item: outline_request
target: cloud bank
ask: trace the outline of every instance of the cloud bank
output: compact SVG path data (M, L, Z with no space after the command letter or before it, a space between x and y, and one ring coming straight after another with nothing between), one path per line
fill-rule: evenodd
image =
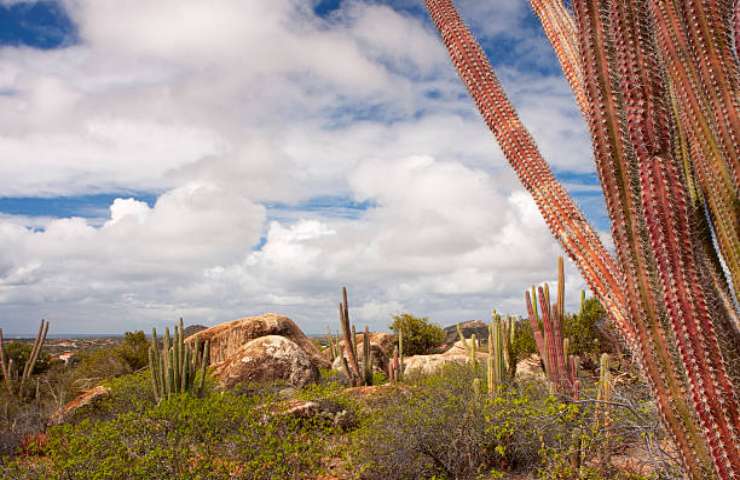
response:
M78 43L45 51L24 47L0 47L0 197L60 197L124 191L97 217L0 215L0 322L9 332L26 333L41 315L51 320L56 332L113 332L164 325L183 315L188 323L211 323L272 310L291 315L307 332L321 332L335 323L339 287L347 284L356 322L385 329L392 314L407 311L444 323L487 317L491 308L521 314L523 289L532 283L552 279L559 250L527 195L522 191L456 77L438 37L413 2L378 3L350 0L328 14L318 14L309 2L293 0L262 2L224 1L216 8L195 0L67 0L64 5L78 29ZM520 65L511 57L498 72L547 158L557 170L581 175L593 171L585 128L563 78ZM531 50L541 61L552 62L542 36L527 25L531 18L525 2L510 0L485 9L477 2L462 2L463 12L487 42L505 41ZM572 271L568 288L573 300L583 281ZM346 214L336 214L346 201L362 206ZM331 199L329 206L308 208L317 197ZM157 196L152 205L138 199L137 191Z

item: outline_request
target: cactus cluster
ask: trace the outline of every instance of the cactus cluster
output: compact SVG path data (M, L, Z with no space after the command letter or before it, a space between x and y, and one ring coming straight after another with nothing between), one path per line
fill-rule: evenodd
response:
M363 334L363 366L361 371L358 359L357 340L357 335L355 326L351 324L349 316L348 301L348 295L346 287L342 287L342 299L339 305L339 319L344 341L344 352L339 349L338 354L341 358L342 366L351 385L356 386L367 386L372 385L373 379L373 361L369 336L367 325Z
M25 392L25 385L30 378L47 335L49 326L49 322L43 319L37 333L30 355L24 366L22 373L19 373L17 367L14 363L13 359L8 356L5 350L3 332L0 327L0 368L2 371L5 387L9 394L23 397ZM38 397L38 383L37 385L36 397Z
M339 355L338 342L337 338L333 334L330 327L327 327L327 338L328 346L331 356L333 362Z
M492 320L489 326L487 369L487 386L489 395L494 395L497 391L499 386L513 380L516 368L516 361L513 350L512 344L515 333L516 323L516 318L508 316L504 318L494 310L492 314Z
M207 339L202 345L198 336L192 347L184 342L184 328L183 321L182 318L174 328L174 338L170 339L170 330L166 327L160 351L156 330L152 330L151 345L149 349L149 367L153 393L157 402L181 393L197 394L199 397L203 394L210 357L210 343Z
M466 340L464 335L460 324L457 324L456 327L457 331L460 341L468 353L468 362L471 366L477 375L479 368L477 355L477 351L479 344L476 334L472 334L470 338Z
M575 400L579 397L580 383L578 379L578 357L568 353L569 340L563 336L562 322L565 316L564 303L564 294L565 282L563 257L558 257L557 302L551 305L548 283L538 288L532 287L532 294L525 290L525 300L530 323L534 336L537 349L543 362L546 374L552 388L559 393L568 395Z
M740 77L736 43L733 47L740 9L733 2L686 0L531 0L589 126L597 170L611 221L616 256L611 255L551 171L502 88L486 56L461 19L452 0L425 0L426 7L439 31L455 67L522 184L529 191L549 227L618 328L649 383L666 428L681 459L686 477L695 480L711 478L740 478L740 408L735 380L740 374L740 326L736 302L740 289L740 173L737 143L740 136ZM535 309L537 298L527 303ZM559 351L553 359L561 363Z

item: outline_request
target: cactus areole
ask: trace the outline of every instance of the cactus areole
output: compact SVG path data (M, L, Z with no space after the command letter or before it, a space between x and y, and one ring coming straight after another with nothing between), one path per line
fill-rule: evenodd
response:
M456 10L452 0L425 0L426 7L464 84L524 187L530 192L549 229L575 264L621 334L651 387L664 424L680 456L687 479L740 479L740 417L735 379L739 378L738 353L738 310L732 298L740 286L740 165L738 161L740 130L740 72L733 30L738 2L686 0L572 0L572 13L561 0L531 0L589 126L596 166L611 221L616 257L609 254L588 222L554 176L507 97L485 55ZM563 365L563 347L547 338L557 336L557 324L543 324L542 338L536 340L546 362ZM538 305L542 315L562 313L562 297L559 291L555 313L550 308L549 293L545 288L527 299L532 321L539 323Z

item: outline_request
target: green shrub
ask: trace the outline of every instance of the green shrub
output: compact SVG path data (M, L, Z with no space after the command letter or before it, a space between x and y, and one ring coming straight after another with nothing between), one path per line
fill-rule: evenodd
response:
M71 480L115 479L226 479L233 478L266 479L301 478L321 471L321 453L333 431L327 427L284 416L266 416L260 407L267 399L222 393L200 399L185 395L168 400L140 411L131 411L104 421L84 420L77 424L68 424L50 429L47 453L49 460L47 478ZM23 471L18 462L5 467Z
M591 354L596 355L602 352L609 343L605 338L599 326L603 324L607 314L597 298L591 297L585 301L582 311L575 315L566 315L564 322L564 334L569 340L569 352L574 354L583 356Z
M5 345L5 350L8 358L6 361L12 359L15 367L20 376L29 358L34 344L27 342L16 342L10 342ZM33 374L39 374L44 372L49 368L50 362L50 355L42 349L33 368Z
M408 356L429 353L433 348L438 346L443 343L446 337L445 331L437 325L431 323L427 317L416 317L407 313L396 315L393 316L393 321L390 327L397 335L401 331L403 335L403 353Z
M534 353L537 353L536 344L531 326L528 320L524 319L516 322L514 337L512 340L512 346L515 358L517 362L525 359Z
M140 330L133 332L126 332L123 340L115 349L116 353L128 366L133 372L148 366L148 351L151 343L148 341L144 332Z

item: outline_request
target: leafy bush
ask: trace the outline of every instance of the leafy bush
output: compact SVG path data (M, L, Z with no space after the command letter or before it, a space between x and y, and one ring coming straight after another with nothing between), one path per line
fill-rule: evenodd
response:
M398 314L393 316L393 321L390 327L397 335L401 331L403 335L403 341L404 355L409 355L426 354L435 347L443 343L446 336L444 329L436 325L431 323L427 317L416 317L408 313Z

